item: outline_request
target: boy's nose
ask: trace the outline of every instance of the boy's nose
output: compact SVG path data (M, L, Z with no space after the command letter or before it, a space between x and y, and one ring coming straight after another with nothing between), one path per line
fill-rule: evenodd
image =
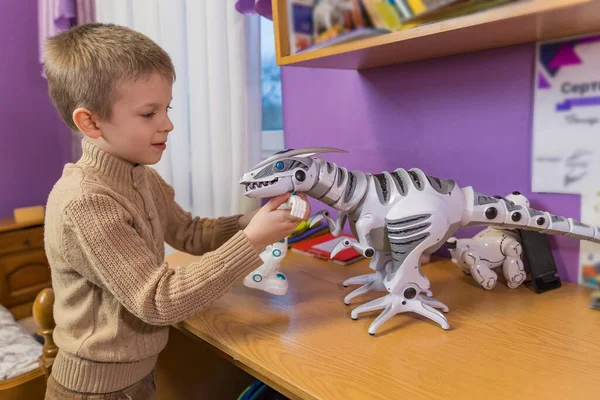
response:
M170 118L168 116L166 119L166 123L163 129L161 130L164 132L171 132L174 128L174 126Z

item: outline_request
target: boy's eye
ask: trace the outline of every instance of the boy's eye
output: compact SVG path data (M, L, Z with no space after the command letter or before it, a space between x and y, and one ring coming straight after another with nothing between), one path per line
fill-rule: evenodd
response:
M167 110L169 110L173 108L171 107L173 106L169 105L167 106Z
M152 113L148 113L141 115L145 118L150 118L156 113L154 112L150 112Z

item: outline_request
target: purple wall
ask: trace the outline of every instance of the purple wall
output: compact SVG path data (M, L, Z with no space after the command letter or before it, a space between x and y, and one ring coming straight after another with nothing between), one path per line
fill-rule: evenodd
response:
M70 148L69 131L56 113L48 97L46 82L41 76L41 67L38 61L37 1L9 0L1 0L0 5L0 52L2 58L0 68L0 217L11 216L14 208L41 204L45 204L50 189L61 173L63 165L69 160Z
M488 195L504 195L517 190L529 197L533 207L575 218L580 216L579 195L531 194L530 175L534 46L530 44L365 71L328 70L293 67L282 67L284 122L286 147L331 146L348 150L349 154L329 154L327 158L348 168L376 173L384 170L417 167L434 176L452 178L461 186L471 186ZM577 282L579 242L562 237L550 237L560 277L569 281ZM474 234L482 228L460 230L457 236L461 237ZM312 202L313 211L324 208L324 203Z

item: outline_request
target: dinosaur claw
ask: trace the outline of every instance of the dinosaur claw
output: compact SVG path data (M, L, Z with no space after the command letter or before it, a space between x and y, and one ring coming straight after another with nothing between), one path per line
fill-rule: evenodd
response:
M371 258L375 255L375 251L372 247L368 246L364 246L354 239L351 240L347 238L343 238L345 239L340 240L333 250L331 254L331 258L341 251L346 248L351 247L361 254L367 258Z
M334 248L331 253L330 258L334 258L339 252L350 246L350 241L347 239L343 239L338 242L338 243Z
M314 227L315 224L320 221L320 218L315 218L315 215L308 220L309 226L310 228Z
M326 211L321 211L311 216L308 220L309 226L312 228L315 224L328 216L328 212Z

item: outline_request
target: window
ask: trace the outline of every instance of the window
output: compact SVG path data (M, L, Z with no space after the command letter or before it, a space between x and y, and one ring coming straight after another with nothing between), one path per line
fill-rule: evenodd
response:
M262 159L266 158L276 152L284 149L282 105L282 96L281 87L280 68L276 63L273 22L261 16L260 20L261 44L261 80L262 102Z

